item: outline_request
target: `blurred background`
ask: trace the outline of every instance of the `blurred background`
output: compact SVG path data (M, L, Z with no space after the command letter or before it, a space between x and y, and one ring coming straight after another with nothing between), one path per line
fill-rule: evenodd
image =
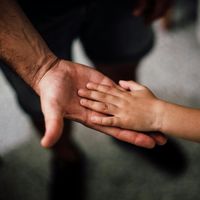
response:
M80 147L84 154L86 159L86 177L85 184L86 188L87 200L175 200L180 199L187 200L200 199L199 189L200 185L200 144L177 139L170 139L167 145L163 147L158 147L153 150L146 150L122 143L74 122L73 138ZM159 97L172 102L192 107L200 107L200 21L198 18L198 0L178 0L168 14L161 20L157 21L154 25L156 33L156 45L149 55L144 59L138 71L138 81L143 84L147 85ZM50 179L49 172L50 152L40 146L36 131L25 114L19 108L15 100L14 94L1 73L0 75L0 103L1 107L0 118L0 200L47 200L48 196L48 187ZM83 52L80 42L76 40L73 46L73 51L76 62L92 65Z

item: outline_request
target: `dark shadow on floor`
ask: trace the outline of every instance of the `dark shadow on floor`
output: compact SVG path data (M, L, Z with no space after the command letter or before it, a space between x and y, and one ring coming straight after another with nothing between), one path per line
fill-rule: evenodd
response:
M62 163L53 163L58 165L52 167L51 157L50 153L45 153L45 150L40 147L39 144L37 146L34 142L30 141L16 148L9 152L5 155L1 156L0 175L0 200L48 200L46 199L61 200L65 199L74 200L83 200L86 194L84 189L86 184L85 181L87 180L86 175L86 171L85 163L86 165L86 160L73 164L67 166Z
M150 165L154 165L156 167L162 172L172 176L173 177L181 176L187 169L188 165L188 160L186 156L186 154L183 149L178 142L172 139L169 139L167 143L163 146L157 146L153 149L146 149L138 147L135 146L118 140L115 140L118 145L126 151L129 151L126 153L137 154L144 159L148 161Z

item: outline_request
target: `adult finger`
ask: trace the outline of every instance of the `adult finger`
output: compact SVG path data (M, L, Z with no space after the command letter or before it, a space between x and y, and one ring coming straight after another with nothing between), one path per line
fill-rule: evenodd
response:
M157 132L153 132L149 134L153 137L151 138L155 138L154 139L158 145L163 145L167 143L167 138L163 133Z
M87 116L87 120L86 121L82 121L82 123L89 127L104 133L122 141L130 143L134 145L149 149L153 148L156 144L156 142L153 137L144 133L139 132L131 130L126 130L116 127L103 126L95 124L91 121L91 118L94 116L101 116L101 115L95 112L89 112L91 113Z
M131 130L126 130L118 128L110 127L106 127L104 126L103 128L102 126L100 131L104 130L105 133L110 135L122 141L130 143L135 145L138 146L151 149L151 148L155 147L156 144L161 145L162 145L166 144L167 140L166 136L165 136L162 134L158 133L149 135L148 133L144 133ZM114 132L112 129L112 128L117 130Z
M150 136L143 133L130 130L124 130L119 128L103 126L100 126L92 124L91 127L106 134L111 136L122 141L127 142L140 147L151 149L155 147L156 143L154 139Z

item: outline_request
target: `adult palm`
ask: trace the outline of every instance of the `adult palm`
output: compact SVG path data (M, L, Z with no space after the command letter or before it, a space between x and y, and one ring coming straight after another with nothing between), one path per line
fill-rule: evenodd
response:
M60 137L62 133L63 125L63 119L65 118L80 122L85 125L105 133L123 141L124 141L143 147L150 148L154 147L156 143L165 143L166 140L164 136L160 135L152 136L141 133L128 130L123 130L118 128L110 127L105 127L92 124L90 118L94 115L103 115L95 112L85 108L80 105L80 98L78 95L78 90L85 87L88 82L93 82L97 83L111 86L115 84L114 82L99 72L93 69L83 65L63 60L60 60L50 69L48 71L39 82L38 85L39 90L38 91L40 97L42 109L44 116L46 129L45 134L41 142L44 147L49 147L56 143Z

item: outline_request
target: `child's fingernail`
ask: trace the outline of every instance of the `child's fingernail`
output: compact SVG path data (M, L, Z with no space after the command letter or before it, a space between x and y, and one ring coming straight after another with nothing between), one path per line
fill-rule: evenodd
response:
M84 89L79 89L78 92L79 95L82 95L84 93Z
M92 88L92 83L90 82L89 83L88 82L86 86L88 89Z
M86 101L85 99L81 99L80 102L81 105L83 105L87 102Z
M124 82L124 80L119 80L119 84L120 83Z

